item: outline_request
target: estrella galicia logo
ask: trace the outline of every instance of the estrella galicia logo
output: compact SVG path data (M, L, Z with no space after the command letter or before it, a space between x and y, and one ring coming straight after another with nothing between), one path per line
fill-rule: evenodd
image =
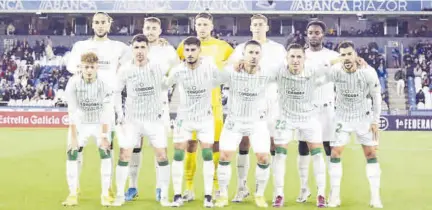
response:
M380 118L379 125L379 129L382 130L387 130L389 126L389 122L387 118L382 116Z

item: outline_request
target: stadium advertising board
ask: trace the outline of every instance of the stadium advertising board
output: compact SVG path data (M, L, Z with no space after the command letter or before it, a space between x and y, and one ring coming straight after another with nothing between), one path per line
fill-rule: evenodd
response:
M351 13L380 13L384 12L401 13L419 12L426 8L431 8L432 4L432 0L275 0L271 1L265 0L0 0L0 12L7 13L15 12L26 13L33 13L37 12L44 13L91 13L97 11L101 11L111 13L196 13L208 10L214 13L260 13L275 14L288 13L292 14L299 13L325 13L334 14L339 12L344 14Z
M0 111L0 127L23 127L56 128L67 127L69 122L68 114L62 109L57 109L53 111L49 109L2 109ZM386 131L432 131L432 116L413 116L391 115L386 115L380 117L380 129ZM170 115L172 123L176 117L176 113L172 113Z

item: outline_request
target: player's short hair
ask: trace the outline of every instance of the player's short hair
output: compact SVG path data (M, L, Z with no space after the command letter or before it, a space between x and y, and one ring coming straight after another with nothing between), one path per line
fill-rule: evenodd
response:
M92 20L96 15L97 15L101 14L107 17L110 24L111 23L113 22L113 19L108 13L104 12L96 12L93 16Z
M350 41L344 41L340 42L337 49L338 49L339 52L341 48L347 48L351 47L351 48L355 49L354 43Z
M304 47L300 44L296 43L291 43L293 44L289 44L287 47L287 52L288 52L292 49L302 49L300 50L304 51Z
M322 30L324 34L326 31L326 25L323 21L315 20L314 21L310 21L307 26L306 29L309 29L310 26L319 26Z
M136 42L145 42L147 45L148 43L149 42L147 37L143 34L138 34L136 35L132 38L131 43L132 44Z
M258 20L264 20L267 24L268 22L268 18L265 16L261 14L256 14L252 15L252 17L250 18L251 22L254 20L260 19Z
M201 41L196 37L189 36L191 37L187 37L184 41L183 44L186 45L195 45L199 47L201 46Z
M200 13L195 16L195 20L200 18L204 18L209 20L212 21L213 21L213 17L210 13L206 12L202 12Z
M161 25L161 20L159 18L155 17L146 17L148 18L144 18L144 22L154 23L158 23L156 24Z
M245 49L248 45L255 45L260 47L261 49L262 46L258 41L254 40L250 40L246 42L244 46Z
M88 52L81 55L81 62L86 63L93 64L98 63L99 59L97 55L93 52Z

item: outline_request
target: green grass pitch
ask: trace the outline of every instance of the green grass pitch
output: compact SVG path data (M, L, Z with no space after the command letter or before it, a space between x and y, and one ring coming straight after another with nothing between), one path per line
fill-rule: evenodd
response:
M66 209L60 205L68 194L65 172L66 129L20 129L0 129L0 210L53 210ZM382 171L382 198L385 209L396 210L421 210L432 209L430 202L432 198L432 169L430 161L432 160L432 136L430 132L382 132L379 155ZM342 207L338 209L357 210L368 209L369 195L368 182L365 173L365 160L360 146L352 143L346 149L342 160L344 164L344 174L342 186ZM73 209L85 210L106 209L100 206L100 172L98 156L95 146L92 142L85 150L84 159L84 167L81 179L81 195L79 199L79 206ZM154 200L155 178L153 156L152 151L146 143L144 147L143 164L139 180L140 198L136 201L127 204L121 209L163 209ZM292 144L288 150L285 196L287 209L297 210L316 209L314 195L306 204L296 204L295 199L299 190L299 184L296 166L296 144ZM202 177L201 166L198 165L196 177L196 190L197 200L191 203L186 203L182 209L202 209ZM249 198L245 204L231 204L226 209L236 209L241 210L256 209L253 199ZM254 190L254 159L249 175L249 189ZM236 178L235 170L233 170L233 177L231 183L230 194L231 198L235 192ZM266 197L270 204L272 192L272 180L270 180L266 193ZM315 194L314 180L311 169L310 186ZM173 157L171 151L168 156Z

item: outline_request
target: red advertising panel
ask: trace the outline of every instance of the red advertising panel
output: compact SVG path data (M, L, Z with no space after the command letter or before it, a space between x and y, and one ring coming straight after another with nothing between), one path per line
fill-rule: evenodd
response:
M69 121L68 117L67 112L61 112L39 111L34 112L28 111L0 111L0 127L20 127L47 128L51 127L54 128L58 128L67 127Z

